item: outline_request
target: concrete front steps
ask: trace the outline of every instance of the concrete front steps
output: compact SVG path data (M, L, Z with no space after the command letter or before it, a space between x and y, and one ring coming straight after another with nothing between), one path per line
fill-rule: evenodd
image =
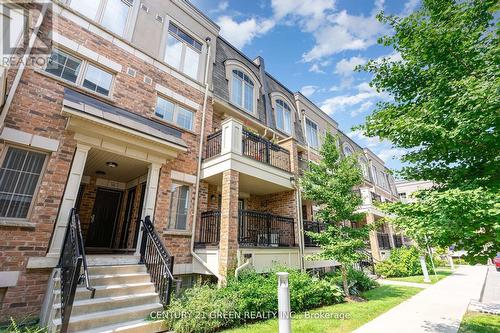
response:
M119 332L124 333L153 333L163 331L163 323L159 321L152 321L147 319L151 312L164 310L161 303L144 265L134 265L96 266L89 266L89 276L91 286L96 289L95 296L92 300L91 293L83 285L79 285L76 292L68 328L68 332L91 333ZM54 314L52 328L57 332L61 326L60 277L55 278L54 300L52 310Z

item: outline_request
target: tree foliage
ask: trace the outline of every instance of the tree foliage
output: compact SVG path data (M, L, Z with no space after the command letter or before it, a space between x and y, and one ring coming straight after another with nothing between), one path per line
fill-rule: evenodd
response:
M398 216L392 219L408 234L422 243L426 243L425 235L432 245L450 246L455 244L468 251L470 257L477 259L492 255L498 250L500 230L499 219L500 139L498 133L500 118L500 82L499 3L495 0L423 0L420 9L406 17L388 16L381 13L378 18L392 27L394 34L379 39L381 44L392 47L401 54L401 61L382 60L369 62L361 68L373 74L372 86L391 95L393 100L379 103L375 111L360 128L369 136L390 140L397 147L407 149L408 153L401 160L408 163L401 172L402 178L417 180L431 180L438 184L434 189L419 193L412 204L384 204L383 209Z
M319 163L310 163L309 168L299 180L306 199L313 200L320 208L317 214L316 218L326 224L326 229L320 233L307 232L309 236L318 243L321 249L315 258L320 259L337 260L342 266L344 292L349 296L349 290L347 284L347 267L361 260L364 255L359 251L365 248L365 242L368 236L367 227L355 229L345 225L345 221L359 221L363 215L356 212L362 202L360 196L352 190L362 183L362 175L355 155L342 158L337 147L336 139L328 132L320 151L322 159Z
M363 69L374 74L371 84L379 91L387 92L393 97L393 101L379 103L377 108L361 127L368 136L377 136L391 141L395 146L410 150L401 160L410 164L402 169L402 176L407 179L419 179L432 180L439 184L454 186L470 182L490 187L498 185L500 170L498 160L500 149L500 139L498 133L500 102L500 63L499 22L493 17L499 6L496 0L423 0L421 9L406 17L387 16L379 14L379 19L392 27L395 34L381 38L379 42L386 46L392 46L402 57L402 61L392 61L388 58L381 61L370 61Z

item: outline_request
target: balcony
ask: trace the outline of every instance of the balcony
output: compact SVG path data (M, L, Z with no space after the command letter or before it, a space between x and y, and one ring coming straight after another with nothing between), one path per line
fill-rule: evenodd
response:
M285 171L290 172L290 155L289 151L275 144L270 141L251 132L243 128L242 133L241 147L242 155ZM222 129L208 136L207 141L205 159L220 155L222 148Z
M390 250L391 248L389 234L385 233L378 232L377 234L378 244L380 249L386 250Z
M295 247L295 242L294 219L265 212L261 212L244 210L240 210L238 221L238 241L241 247ZM220 237L220 211L209 211L201 214L200 226L199 233L195 242L197 247L201 247L214 246L218 245Z
M311 232L319 233L325 230L326 226L323 222L311 221L304 220L303 222L304 234L304 246L307 247L318 247L319 245L309 236L307 234L308 231Z

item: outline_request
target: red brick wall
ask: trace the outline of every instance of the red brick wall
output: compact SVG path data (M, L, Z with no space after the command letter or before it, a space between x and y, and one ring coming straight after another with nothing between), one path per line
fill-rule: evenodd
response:
M42 176L40 189L35 199L35 205L28 220L37 224L34 228L7 227L0 226L0 271L22 271L17 287L8 288L0 312L0 321L12 316L22 318L29 314L37 315L40 308L50 271L46 269L25 269L29 257L44 257L47 251L66 183L76 145L72 133L66 130L67 118L61 114L64 84L34 70L27 68L23 75L5 122L5 126L53 139L60 140L60 146L57 152L49 154L46 170ZM61 34L123 65L123 72L116 75L112 104L148 118L153 118L157 95L154 87L157 82L198 103L203 105L203 93L187 84L161 71L152 65L128 53L109 42L72 23L64 18L60 18L60 24L55 30ZM199 134L201 121L201 111L197 110L195 117L194 132L183 132L182 139L188 144L188 152L179 154L178 158L167 163L162 168L160 178L155 219L158 229L165 230L169 204L170 170L176 170L191 174L196 174ZM176 257L176 262L190 262L188 251L189 237L181 236L165 236L166 244L169 249ZM206 129L212 128L212 105L209 100L207 107ZM40 31L47 36L51 18L50 12ZM137 70L137 77L131 77L124 73L129 66ZM149 85L143 82L145 74L153 79L153 84ZM4 149L4 144L0 144L0 154ZM16 73L9 71L10 79ZM194 188L192 194L192 202L194 198Z

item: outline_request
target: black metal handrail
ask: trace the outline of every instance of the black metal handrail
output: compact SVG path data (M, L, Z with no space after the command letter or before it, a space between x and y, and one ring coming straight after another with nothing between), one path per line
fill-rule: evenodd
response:
M218 155L221 153L222 137L222 131L220 130L218 131L213 133L207 136L207 140L205 154L205 159L213 157Z
M304 246L309 247L317 247L319 246L316 241L315 241L309 236L307 234L308 231L311 232L319 233L323 231L326 227L325 223L316 221L310 221L305 220L303 221L304 235Z
M140 263L145 265L153 283L154 283L156 291L159 295L160 300L164 306L167 306L170 302L173 281L175 280L172 274L174 261L174 257L170 255L155 229L149 216L146 216L144 220L141 220L142 232L143 230L140 251Z
M379 233L381 232L377 233L377 237L379 246L381 249L391 249L390 241L389 239L389 235L386 233Z
M239 210L239 219L238 240L240 245L245 246L285 247L290 247L295 246L294 219L263 212L250 211L244 210Z
M290 171L290 153L287 149L275 144L268 140L245 129L243 129L243 144L242 149L243 155L286 171Z
M199 231L195 245L200 246L212 245L216 245L219 243L220 233L220 221L221 211L208 211L201 213L200 219L200 224Z
M85 282L86 288L91 291L91 298L94 298L95 293L95 289L90 286L89 276L79 216L76 212L76 208L72 208L71 210L59 261L58 266L60 268L61 306L61 327L60 332L64 333L67 332L77 286L80 283ZM83 263L83 272L80 271Z
M361 250L359 251L363 256L363 257L359 262L354 264L353 268L361 271L365 271L367 268L371 274L375 275L375 260L372 254L369 252L365 250Z
M403 239L402 235L398 235L394 234L393 237L394 242L394 246L397 248L401 248L403 245Z

